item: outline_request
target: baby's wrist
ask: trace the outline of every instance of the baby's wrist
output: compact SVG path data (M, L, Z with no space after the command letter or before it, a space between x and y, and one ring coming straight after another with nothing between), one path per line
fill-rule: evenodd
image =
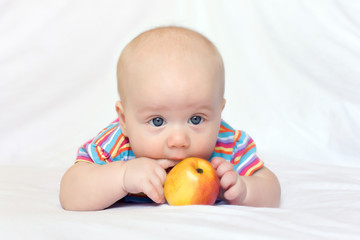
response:
M120 162L123 163L119 166L117 167L121 168L119 170L119 182L120 188L123 192L127 194L128 192L126 188L126 183L125 185L126 179L125 180L126 176L126 172L127 164L129 162Z

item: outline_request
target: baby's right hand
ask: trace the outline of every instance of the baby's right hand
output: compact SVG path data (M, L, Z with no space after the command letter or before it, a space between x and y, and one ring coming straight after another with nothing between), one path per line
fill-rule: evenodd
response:
M166 173L166 169L175 165L179 162L165 159L157 160L147 158L137 158L132 160L125 162L122 167L122 187L125 192L132 193L139 193L143 192L145 194L156 203L164 203L165 201L163 189L164 183L167 175Z

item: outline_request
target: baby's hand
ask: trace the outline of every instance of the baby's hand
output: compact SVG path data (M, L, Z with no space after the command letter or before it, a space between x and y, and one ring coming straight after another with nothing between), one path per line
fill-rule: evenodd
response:
M156 160L148 158L138 158L130 161L125 162L122 168L122 187L125 192L132 193L139 193L143 192L152 200L157 203L164 203L165 201L163 190L164 181L167 175L165 170L170 167L174 166L178 162L164 159L160 160Z
M216 157L212 159L211 163L215 169L220 180L221 191L220 192L220 197L232 204L233 203L241 203L245 197L247 193L245 183L242 179L240 175L234 170L233 164L220 157Z

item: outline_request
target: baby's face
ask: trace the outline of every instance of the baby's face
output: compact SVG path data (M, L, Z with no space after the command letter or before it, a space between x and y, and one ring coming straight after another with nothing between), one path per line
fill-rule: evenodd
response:
M199 157L207 159L211 156L217 140L221 119L221 113L225 103L223 96L223 74L214 61L194 56L189 57L186 61L169 56L165 58L160 54L152 53L151 57L139 57L135 64L130 64L127 72L124 77L126 78L126 88L124 100L117 103L117 107L122 130L125 135L129 138L132 149L136 157L147 157L155 159L167 159L180 160L187 157Z

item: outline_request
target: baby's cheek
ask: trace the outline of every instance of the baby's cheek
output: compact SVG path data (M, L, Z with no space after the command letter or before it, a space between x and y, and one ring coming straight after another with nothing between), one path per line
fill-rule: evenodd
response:
M194 149L194 153L192 154L193 156L191 157L199 157L205 159L210 159L211 156L214 150L214 148L209 148L209 146L199 146Z
M195 144L192 147L192 149L196 155L193 155L199 157L200 157L204 159L210 159L211 156L214 151L216 143L216 139L215 141L210 141L210 140L206 138L202 138L202 139L195 140Z
M138 141L134 142L131 142L130 145L136 157L146 157L154 159L163 158L163 151L162 147L157 144L156 145L156 141Z

